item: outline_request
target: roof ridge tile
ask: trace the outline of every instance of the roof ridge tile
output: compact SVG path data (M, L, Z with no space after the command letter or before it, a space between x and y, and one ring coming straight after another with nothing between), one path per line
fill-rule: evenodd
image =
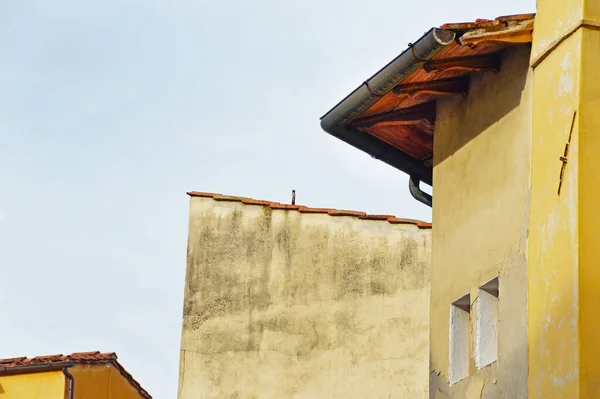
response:
M462 22L446 23L440 26L441 29L456 30L471 30L492 27L505 24L509 22L516 22L521 21L532 20L535 18L535 14L528 13L530 14L518 14L501 16L496 18L492 19L479 18L474 21L470 22Z
M281 209L298 210L303 206L298 205L288 204L274 203L270 203L269 205L271 209Z
M332 210L327 213L331 216L357 216L361 218L367 215L365 212L358 211L344 210Z
M431 228L431 223L415 219L401 218L391 215L368 214L362 211L346 210L341 210L333 208L314 208L302 205L290 204L285 204L277 202L265 200L259 200L246 197L225 195L216 193L194 191L190 191L186 193L191 197L211 198L217 201L223 201L240 202L246 205L256 205L269 207L274 210L294 210L302 213L325 214L336 217L341 216L345 216L356 217L361 220L386 221L392 224L411 224L423 229Z

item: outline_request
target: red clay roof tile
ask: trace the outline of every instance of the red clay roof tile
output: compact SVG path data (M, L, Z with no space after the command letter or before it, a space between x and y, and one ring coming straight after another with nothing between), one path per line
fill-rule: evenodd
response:
M191 191L193 192L188 192L188 196L189 195L197 197L208 197L212 198L216 196L221 196L221 194L215 193L211 193L203 192Z
M97 351L85 352L74 353L70 355L62 355L62 354L38 356L32 358L22 357L0 359L0 375L7 372L18 373L20 368L23 368L23 372L30 370L32 366L41 366L45 365L52 366L59 366L70 367L73 363L80 364L112 364L144 398L151 399L151 395L131 376L117 360L117 355L114 353L101 353Z
M272 202L267 204L269 205L268 206L273 209L281 209L298 210L302 207L298 205L286 204L284 204Z
M304 206L302 206L299 210L299 212L304 213L320 213L327 214L332 211L334 211L337 209L329 208L311 208Z
M419 220L402 218L393 217L388 219L388 222L394 224L407 224L405 223L413 224L417 225L424 222Z
M246 198L242 200L242 203L249 205L259 205L270 206L274 204L268 201L258 200L257 200Z
M369 220L387 220L391 218L395 218L395 216L391 215L381 215L367 214L367 215L360 217L360 219Z
M240 201L247 200L250 198L232 196L216 194L212 197L214 200L221 201Z
M277 202L262 200L258 200L246 197L230 196L214 193L191 191L186 193L192 197L196 197L211 198L218 201L237 201L247 205L252 205L267 206L275 210L295 210L301 213L328 214L330 216L345 216L356 217L363 220L384 221L394 224L412 224L420 228L426 229L431 228L431 223L420 221L421 220L397 218L391 215L369 215L364 212L347 210L340 210L332 208L313 208L301 205L282 204Z
M331 216L356 216L360 218L366 216L365 212L356 211L342 210L333 210L327 213Z
M529 14L517 14L511 15L501 16L497 18L496 19L503 22L512 21L522 21L532 19L534 19L536 14L535 13L531 13Z
M440 26L441 29L456 30L468 30L484 28L503 25L504 24L505 26L507 22L516 21L523 21L535 18L535 14L518 14L512 15L498 17L493 20L485 19L478 19L473 22L465 22L447 23Z
M11 364L19 364L23 362L23 361L27 359L27 357L16 357L14 358L0 359L0 365Z

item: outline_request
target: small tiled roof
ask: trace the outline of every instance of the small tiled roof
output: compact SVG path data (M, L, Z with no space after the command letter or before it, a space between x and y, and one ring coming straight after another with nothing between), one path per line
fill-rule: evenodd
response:
M251 198L234 196L229 196L216 193L191 191L186 194L192 197L200 197L211 198L216 201L231 201L240 202L247 205L252 205L267 206L273 209L294 210L303 213L312 213L327 214L331 216L351 216L359 219L366 220L386 221L392 224L410 224L415 225L420 228L427 229L432 227L431 223L413 219L398 218L392 215L376 215L358 211L341 210L330 208L313 208L301 205L282 204L277 202L261 200L256 200Z
M66 355L59 354L55 355L38 356L31 358L23 357L0 359L0 374L25 372L36 366L44 366L60 368L61 367L68 367L74 364L109 364L116 368L141 395L145 398L151 399L152 397L125 369L117 360L117 355L114 353L102 353L97 351L93 352L83 352Z

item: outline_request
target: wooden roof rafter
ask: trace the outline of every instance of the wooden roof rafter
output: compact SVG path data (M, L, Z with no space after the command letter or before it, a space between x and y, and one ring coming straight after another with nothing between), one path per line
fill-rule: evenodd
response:
M394 93L399 96L414 96L422 94L427 94L437 96L441 96L459 94L465 96L468 94L469 83L469 79L467 75L456 78L452 78L421 82L404 84L397 85L393 90Z
M491 71L496 73L500 71L501 60L499 52L496 53L472 56L461 57L433 60L428 62L423 65L423 69L427 72L453 71L480 72Z
M389 112L386 112L358 119L353 122L354 125L359 128L368 128L377 125L388 125L405 126L416 125L424 122L434 123L436 115L436 105L435 101L420 104L413 107L400 109Z

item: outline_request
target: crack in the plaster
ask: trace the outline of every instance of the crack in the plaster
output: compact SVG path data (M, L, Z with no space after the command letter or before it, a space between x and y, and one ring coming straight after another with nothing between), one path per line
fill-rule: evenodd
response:
M184 349L181 350L182 354L182 368L180 381L180 385L178 391L178 398L181 397L181 393L183 389L185 378L185 368L186 370L185 358L186 350Z

